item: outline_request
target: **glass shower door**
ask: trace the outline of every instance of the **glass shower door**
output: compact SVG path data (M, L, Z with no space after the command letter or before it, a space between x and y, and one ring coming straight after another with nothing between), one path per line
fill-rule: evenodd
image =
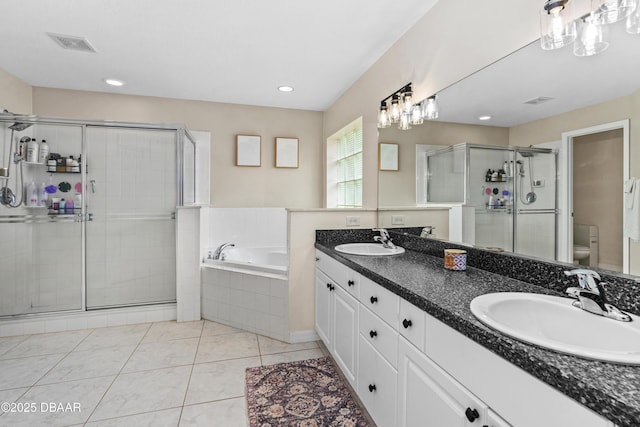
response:
M86 295L87 309L171 302L176 300L175 243L175 210L177 201L176 168L177 143L176 131L88 126L86 144L88 170L86 208L90 219L86 223Z
M556 259L556 219L557 215L556 202L556 153L550 153L538 152L533 150L519 149L516 153L516 196L515 200L516 214L515 252L526 255L547 259Z

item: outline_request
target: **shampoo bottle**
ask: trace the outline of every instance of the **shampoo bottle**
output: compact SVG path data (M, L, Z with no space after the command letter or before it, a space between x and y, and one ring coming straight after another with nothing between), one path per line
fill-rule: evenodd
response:
M44 207L48 206L48 196L46 190L46 183L43 182L38 188L38 205L40 206L44 206Z
M33 181L27 185L27 196L26 200L27 202L27 206L38 206L38 194L36 186L34 182Z
M28 143L27 146L27 150L26 161L30 163L37 163L38 161L39 149L39 145L35 139L31 139Z
M49 145L45 142L47 141L43 139L41 143L39 148L38 163L40 163L44 164L47 162L49 153Z

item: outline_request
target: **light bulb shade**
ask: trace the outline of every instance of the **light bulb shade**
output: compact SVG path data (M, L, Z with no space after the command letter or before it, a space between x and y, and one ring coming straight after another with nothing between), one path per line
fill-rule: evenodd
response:
M436 96L428 97L424 103L423 110L423 118L429 120L434 120L438 118L439 114L439 110L437 101Z
M402 109L405 112L411 114L412 109L414 104L413 105L412 93L411 91L407 91L402 94L402 98L403 102Z
M411 125L410 121L411 117L410 113L402 112L398 124L398 129L401 130L407 130L411 129Z
M626 18L637 9L637 0L591 0L592 12L596 23L601 24L608 24L617 22Z
M572 43L576 38L577 34L575 21L567 21L565 17L567 14L565 10L567 6L568 0L548 0L540 11L541 38L540 38L542 50L549 50L558 49Z
M414 104L411 111L410 121L411 125L419 125L423 124L423 116L422 105L420 104Z
M390 127L391 123L387 107L385 102L383 102L378 113L378 128L385 128Z
M627 16L626 27L626 31L631 34L640 34L640 4L637 4L635 10Z
M585 18L581 23L580 34L574 45L574 55L582 57L587 56L591 56L602 52L608 48L609 44L606 40L607 28L603 25L597 24L592 11L591 16Z
M391 123L398 123L400 119L401 114L401 110L399 105L399 101L397 95L393 95L391 103L391 108L389 113L390 117Z

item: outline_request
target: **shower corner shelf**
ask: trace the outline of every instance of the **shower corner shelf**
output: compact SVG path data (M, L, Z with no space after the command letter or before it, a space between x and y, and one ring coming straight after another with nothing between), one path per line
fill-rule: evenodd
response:
M24 164L29 165L38 166L42 166L46 165L44 163L36 162L32 162L24 161Z

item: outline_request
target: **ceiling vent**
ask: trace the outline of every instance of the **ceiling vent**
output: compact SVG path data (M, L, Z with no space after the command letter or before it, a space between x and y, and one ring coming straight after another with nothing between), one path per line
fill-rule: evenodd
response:
M96 51L85 38L75 36L63 35L59 34L47 33L47 35L53 39L60 46L65 49L78 51L91 52L95 53Z
M540 96L542 97L538 97L525 101L524 104L536 105L541 104L554 99L555 98L549 97L544 97Z

